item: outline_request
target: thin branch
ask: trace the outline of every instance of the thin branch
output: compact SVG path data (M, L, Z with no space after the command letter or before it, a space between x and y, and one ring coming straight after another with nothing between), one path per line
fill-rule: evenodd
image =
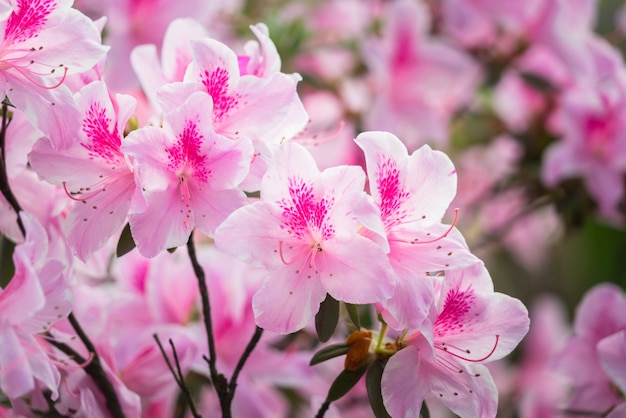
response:
M262 336L264 330L257 325L255 331L252 337L237 364L230 381L228 387L231 403L236 389L238 376L245 364L247 360L259 341Z
M320 408L315 417L316 418L323 418L325 414L328 410L331 402L327 400L325 400L320 407Z
M207 335L209 355L208 357L204 356L209 366L210 377L219 399L223 418L231 418L230 398L227 379L224 375L218 372L216 365L215 339L214 338L209 294L204 271L197 258L192 232L187 243L188 254L198 283L202 304L203 318Z
M521 211L507 221L504 225L492 232L484 234L482 238L473 245L471 245L472 252L486 246L493 241L497 241L503 238L515 225L520 220L530 215L535 211L552 203L554 200L553 196L549 195L545 195L532 202Z
M101 363L100 358L93 344L85 333L71 312L67 318L80 339L86 348L94 357L85 368L85 372L92 378L101 391L106 401L107 407L114 418L124 418L125 416L123 412L118 398L114 388L105 373ZM84 360L79 362L84 363Z
M175 371L161 343L157 334L152 334L160 350L165 361L177 384L183 393L190 408L191 413L194 418L202 418L202 416L198 413L190 391L184 380L184 376L181 369L178 356L173 342L171 338L168 340L172 350L176 367Z
M6 161L6 134L8 126L11 120L8 116L8 106L6 102L2 102L2 123L0 127L0 191L15 212L17 217L17 223L23 237L26 238L26 231L19 214L22 209L17 200L10 187L8 177Z

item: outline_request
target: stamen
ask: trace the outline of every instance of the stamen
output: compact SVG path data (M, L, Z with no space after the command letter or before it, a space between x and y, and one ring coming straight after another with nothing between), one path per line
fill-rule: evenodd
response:
M293 264L293 263L297 257L294 257L294 259L287 261L284 256L283 249L283 240L279 241L279 255L281 259L282 262L286 265L288 265Z
M310 137L306 137L302 136L293 138L293 140L298 142L305 146L317 146L317 145L329 142L334 139L338 136L345 126L345 123L342 119L338 124L335 130L331 133L325 136L320 137L319 133L314 134Z
M494 345L489 353L485 356L481 358L477 359L472 359L456 353L452 352L449 348L457 350L464 353L470 354L470 350L464 350L459 348L445 343L441 343L435 344L435 348L445 352L457 358L470 362L478 363L486 360L493 355L497 347L500 335L497 334L495 335L496 339Z
M68 384L68 380L66 377L64 380L63 378L63 383L67 392L75 399L80 399L80 394L77 394L71 391Z
M98 188L93 192L87 195L84 195L83 192L72 193L67 189L67 185L65 181L63 182L62 182L66 195L71 199L75 201L84 202L85 202L89 199L101 193L102 192L106 191L106 187L100 188ZM77 195L81 196L80 198L74 197ZM91 188L87 188L84 190L91 190Z
M434 239L426 241L421 241L417 238L411 241L408 241L412 244L427 244L434 243L443 239L447 237L450 232L452 231L456 224L458 219L459 210L457 207L454 211L455 215L452 223L446 231L445 233L440 236Z
M71 365L64 361L55 360L50 355L49 358L50 362L60 368L66 370L71 371L76 370L83 369L88 366L95 357L93 352L89 352L89 355L83 364L75 362L72 357L68 357L76 364Z

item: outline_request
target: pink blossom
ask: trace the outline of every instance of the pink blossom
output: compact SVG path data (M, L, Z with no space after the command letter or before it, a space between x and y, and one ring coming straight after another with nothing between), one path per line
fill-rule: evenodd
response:
M139 250L144 256L152 257L164 249L184 245L195 226L206 234L212 235L215 229L231 212L245 203L245 194L236 188L247 174L252 157L252 147L247 139L230 140L215 133L206 112L211 113L212 105L210 96L199 92L190 96L180 107L166 115L164 127L148 126L130 133L121 149L134 159L136 181L141 187L142 196L131 206L129 218L132 233Z
M167 111L173 109L181 103L193 92L200 91L208 93L213 100L213 126L216 133L234 139L245 137L253 141L255 157L248 177L242 186L246 190L257 191L260 185L260 180L265 172L273 151L281 142L294 136L304 127L308 119L296 90L297 82L301 79L298 74L288 75L277 71L280 62L273 52L274 48L263 25L256 25L253 29L259 38L259 48L247 48L254 55L238 57L226 44L207 38L191 41L192 61L188 67L182 83L171 83L164 86L158 92L159 105ZM241 73L240 64L245 68ZM250 70L256 74L247 74Z
M626 360L626 351L624 351L626 330L626 318L623 314L626 310L626 297L621 289L614 284L602 283L590 289L576 309L574 328L574 337L568 342L558 358L557 368L571 379L574 391L565 409L600 414L608 414L612 417L619 417L619 410L623 411L624 406L623 391L626 387L626 371L624 367Z
M10 398L18 398L26 395L35 388L36 382L52 392L54 398L58 397L59 372L46 352L45 343L38 338L37 334L48 331L54 323L67 316L72 307L73 299L71 293L64 283L64 266L60 261L48 258L48 237L43 227L27 214L22 213L21 217L27 232L26 240L17 246L14 253L15 274L5 289L0 289L0 339L2 346L0 353L0 389Z
M567 380L553 368L554 363L561 351L566 348L567 341L570 336L570 332L567 322L565 308L556 297L544 295L531 307L531 320L532 326L522 345L523 354L517 379L517 390L519 394L519 410L522 418L557 418L563 415L558 411L567 395Z
M157 99L157 90L167 83L183 81L185 72L192 59L190 41L208 36L207 30L196 20L188 18L180 18L172 21L167 28L163 40L163 44L161 48L161 57L159 61L157 47L153 44L146 44L135 47L130 55L131 62L136 75L154 111L160 110Z
M447 141L449 124L454 112L470 101L481 78L479 67L468 55L439 40L429 37L428 32L430 17L425 7L421 2L400 1L392 4L383 41L370 43L365 51L365 58L374 76L376 100L366 120L366 129L371 130L387 130L401 137L411 151L422 145L431 141L442 145Z
M597 203L601 214L610 219L620 219L617 207L624 197L623 186L623 175L626 170L626 139L624 135L624 122L626 115L626 72L622 71L614 77L606 78L597 84L590 86L580 86L570 89L562 95L560 111L560 122L562 137L546 151L542 169L543 182L549 186L555 186L562 180L575 177L583 178L588 191Z
M469 251L461 234L451 225L444 225L441 220L456 191L456 171L450 159L443 152L433 151L427 144L408 156L406 148L398 138L391 134L383 132L366 132L359 135L355 141L364 150L370 189L384 226L384 239L390 250L388 256L396 277L396 290L394 296L381 304L385 311L384 318L398 328L414 328L419 327L429 311L433 296L429 276L430 272L459 268L473 264L478 261Z
M166 86L159 93L161 106L167 111L179 105L192 91L204 91L210 95L213 100L213 124L216 132L231 138L246 136L254 140L280 142L272 137L277 125L285 124L283 136L289 138L299 131L306 121L306 115L302 113L295 115L291 114L292 108L299 100L295 89L299 76L295 75L291 76L279 72L273 73L267 71L263 78L252 74L240 73L239 58L229 47L218 41L208 38L190 41L193 59L184 77L184 83L173 83ZM294 120L284 121L287 116L298 116Z
M38 0L34 1L22 0L11 2L4 0L0 3L0 17L4 30L3 40L0 49L0 94L8 97L12 104L24 111L28 118L51 139L56 148L68 145L68 134L75 125L76 114L69 91L61 86L66 75L84 71L95 65L104 55L106 48L101 45L99 32L92 21L76 10L71 8L71 1Z
M126 220L130 202L136 188L133 174L130 167L120 149L126 123L134 111L135 101L132 97L123 95L111 96L104 83L99 81L85 87L75 96L80 115L81 130L66 149L56 151L46 139L40 139L29 155L29 162L42 179L64 188L68 197L75 201L64 225L69 246L81 260L85 260L92 252L102 247L113 234L117 232Z
M95 8L99 16L103 15L108 17L106 29L107 36L104 42L111 46L111 50L108 56L105 79L110 87L116 91L128 89L136 86L137 80L134 75L130 57L132 51L137 45L152 44L160 44L171 22L180 18L192 18L204 25L212 24L212 28L218 28L213 19L218 16L219 9L224 7L224 2L207 2L200 0L188 0L184 2L179 2L168 0L110 0L106 2L101 2Z
M275 156L261 186L261 200L235 211L216 231L216 245L227 253L238 255L246 260L262 265L269 271L263 286L254 296L253 305L256 321L262 328L281 333L289 333L303 328L315 314L327 293L336 299L352 303L371 303L390 297L393 290L393 282L388 262L383 248L358 233L362 225L378 231L375 208L363 190L365 177L361 168L348 166L330 168L320 173L311 155L299 145L286 143L282 146Z
M460 271L448 271L443 278L435 277L435 302L430 314L432 328L410 333L400 341L400 349L387 362L382 379L382 393L385 406L391 415L397 417L418 417L421 405L427 394L431 393L455 413L465 417L495 417L497 410L497 391L488 369L482 364L499 359L511 352L529 330L529 322L527 310L519 300L500 293L494 293L491 279L482 262Z

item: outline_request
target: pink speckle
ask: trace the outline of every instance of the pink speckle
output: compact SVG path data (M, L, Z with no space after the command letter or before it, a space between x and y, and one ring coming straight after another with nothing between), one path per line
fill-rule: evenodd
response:
M446 297L443 310L435 323L435 334L437 337L441 337L452 332L460 331L463 327L463 323L467 322L466 317L472 307L475 303L475 297L472 293L459 291L458 289L449 291Z
M119 135L114 131L110 131L109 128L111 122L111 118L107 117L105 109L97 102L92 102L83 120L82 129L90 142L80 144L89 151L91 156L102 158L112 163L119 163L123 158L120 151L121 139Z
M201 76L202 82L213 100L214 108L213 110L214 122L221 122L229 112L239 104L239 96L228 94L229 84L229 76L227 70L223 68L217 68L210 73L208 71L204 71L203 75Z
M300 239L304 238L307 232L316 235L319 233L321 239L328 239L333 237L335 232L333 226L328 223L328 219L329 210L335 201L323 198L316 202L312 186L305 183L298 179L290 179L289 191L291 199L279 202L279 206L283 209L283 227Z
M10 16L7 22L5 32L5 40L11 40L15 43L20 42L37 37L47 21L47 17L57 6L55 0L17 0L17 6Z
M199 153L204 137L198 130L196 122L191 120L187 120L183 131L178 135L176 144L166 150L169 157L168 167L180 176L193 176L197 179L206 183L211 172L206 168L206 156Z
M406 202L410 195L408 191L401 187L399 175L401 175L397 167L396 162L390 159L384 159L383 155L377 158L377 167L376 171L378 192L381 200L380 203L381 216L384 222L387 227L399 223L406 215L406 211L402 209L403 204Z

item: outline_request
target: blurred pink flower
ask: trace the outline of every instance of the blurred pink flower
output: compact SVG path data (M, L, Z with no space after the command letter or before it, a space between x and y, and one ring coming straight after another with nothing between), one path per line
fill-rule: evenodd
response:
M426 143L447 144L448 130L453 114L470 102L481 79L480 67L470 56L440 40L429 36L430 14L421 2L399 1L392 4L383 39L370 41L365 47L365 59L372 74L376 99L365 121L366 130L387 130L399 136L411 151Z
M582 414L604 414L611 418L620 418L626 406L623 396L626 387L626 349L626 315L626 297L622 289L611 283L601 283L588 291L576 309L573 338L569 340L559 357L556 368L570 378L573 388L573 392L566 406L567 410L578 411Z
M546 151L542 169L542 176L545 184L552 187L557 185L562 180L579 176L584 180L587 190L597 203L600 213L606 218L618 221L621 217L617 207L624 198L623 176L626 171L626 88L626 71L622 70L613 77L606 78L597 84L577 86L566 91L561 98L559 114L562 137Z
M0 289L0 338L2 348L0 352L0 390L11 399L23 397L34 390L38 381L46 390L51 391L53 399L57 398L60 375L53 358L49 357L47 345L38 335L49 330L52 325L67 316L72 308L73 298L71 291L66 287L64 274L65 266L58 260L49 258L48 249L48 237L43 227L29 215L22 213L21 218L26 230L26 240L16 246L13 256L15 267L15 274L4 289Z

